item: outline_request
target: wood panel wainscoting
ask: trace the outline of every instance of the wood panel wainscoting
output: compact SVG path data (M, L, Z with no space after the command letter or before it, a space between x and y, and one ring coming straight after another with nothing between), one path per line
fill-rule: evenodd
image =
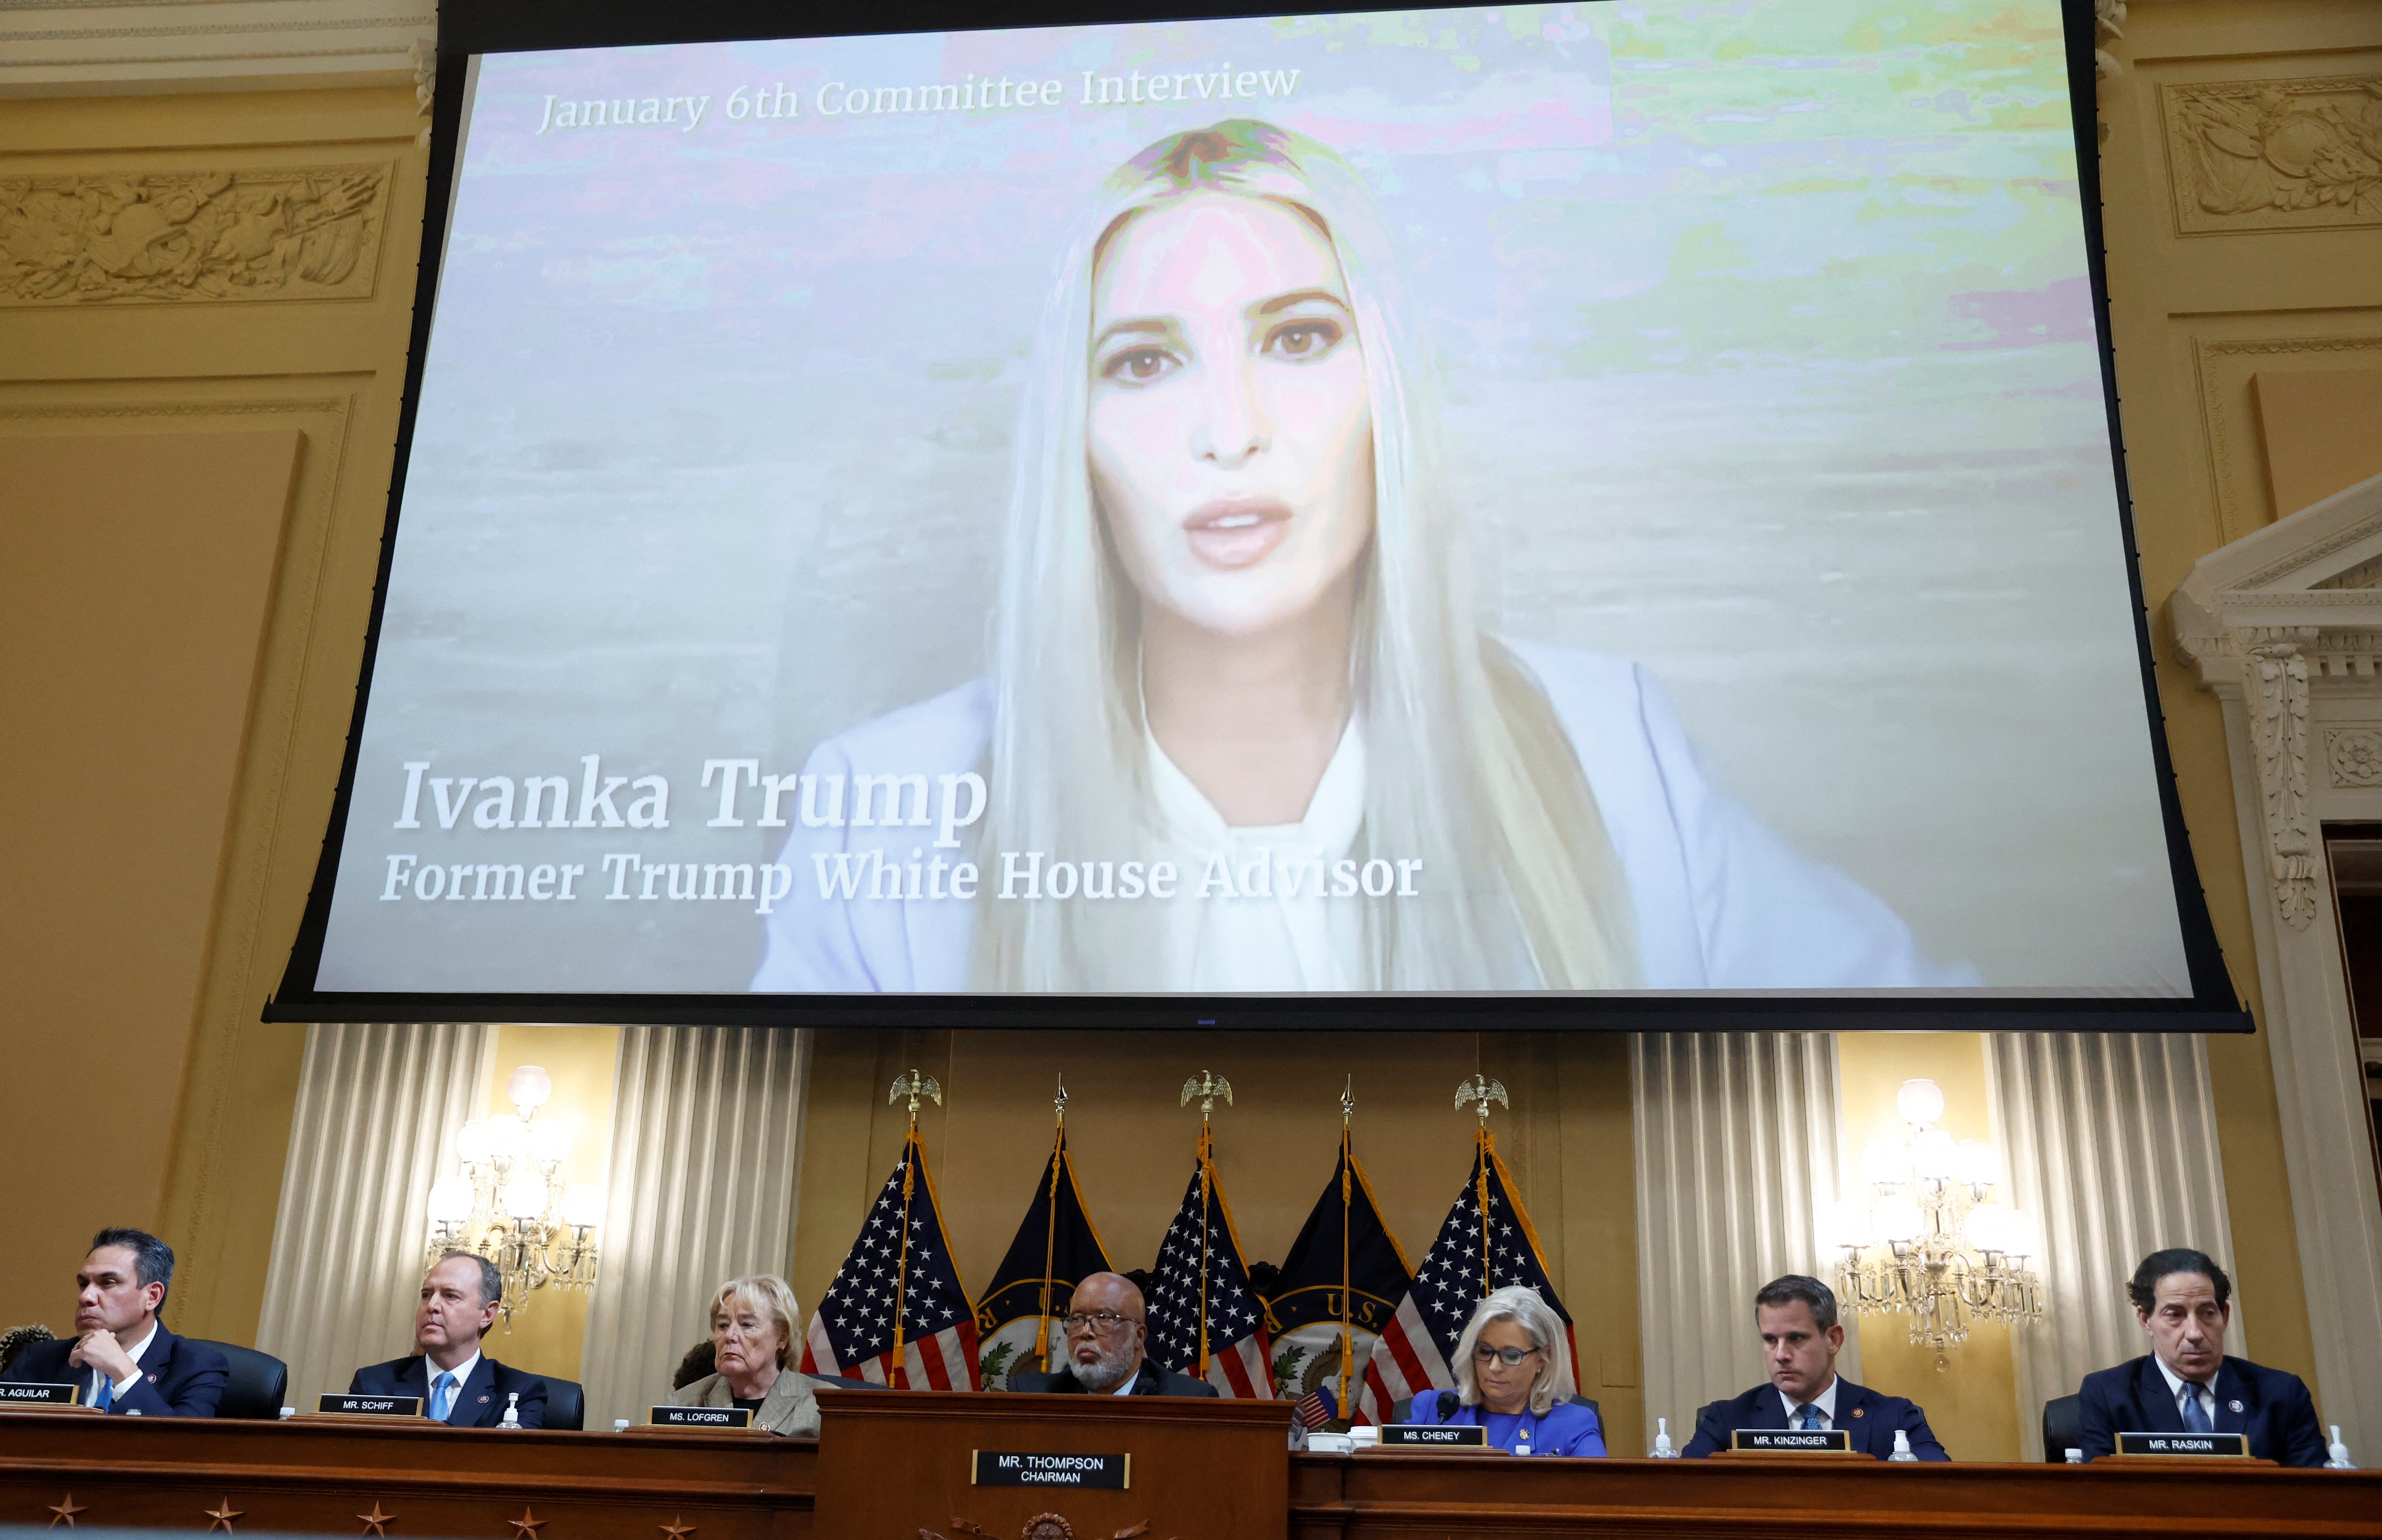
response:
M812 1441L721 1434L504 1432L396 1424L153 1420L11 1412L0 1421L0 1524L340 1534L383 1540L436 1535L497 1540L800 1540L814 1534L813 1501L825 1464L865 1485L872 1453L864 1440L827 1450ZM1814 1533L2169 1540L2175 1535L2382 1536L2382 1472L2309 1472L2216 1462L2084 1467L1728 1460L1710 1461L1571 1460L1371 1453L1287 1456L1288 1531L1295 1540L1480 1540L1501 1536L1803 1538ZM1146 1540L1243 1540L1167 1514L1151 1512ZM1282 1486L1239 1462L1203 1476L1211 1488ZM1039 1444L1027 1423L1010 1421L1008 1443ZM915 1540L915 1525L870 1535L867 1540ZM1075 1540L1110 1540L1109 1529L1077 1524ZM1135 1488L1157 1496L1136 1459ZM1123 1430L1112 1416L1101 1433L1112 1444ZM998 1404L986 1406L986 1425L1002 1425ZM1049 1507L1069 1507L1064 1494L1044 1493ZM983 1531L1009 1540L1014 1525Z

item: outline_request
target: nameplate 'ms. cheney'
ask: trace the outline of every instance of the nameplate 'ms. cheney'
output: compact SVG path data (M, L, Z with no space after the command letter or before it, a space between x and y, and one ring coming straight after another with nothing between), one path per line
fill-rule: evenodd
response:
M1381 1427L1380 1448L1386 1449L1484 1449L1488 1448L1486 1428L1480 1425L1394 1424Z

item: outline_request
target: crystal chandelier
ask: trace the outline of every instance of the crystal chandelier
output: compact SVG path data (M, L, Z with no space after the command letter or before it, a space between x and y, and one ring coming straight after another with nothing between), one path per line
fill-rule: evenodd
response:
M1873 1139L1861 1154L1861 1169L1875 1192L1872 1201L1848 1201L1836 1205L1834 1240L1839 1250L1835 1285L1840 1300L1856 1314L1909 1313L1909 1341L1942 1351L1967 1338L1971 1322L2030 1323L2044 1317L2043 1284L2027 1263L2038 1249L2032 1221L1992 1199L2000 1162L1986 1140L1958 1140L1938 1126L1946 1100L1935 1081L1916 1078L1901 1085L1897 1108L1909 1128L1905 1137Z
M536 1122L537 1112L552 1096L551 1077L540 1066L522 1066L510 1075L506 1090L517 1112L466 1122L455 1140L462 1173L435 1181L427 1203L430 1225L427 1257L433 1264L445 1250L464 1250L486 1257L497 1266L503 1277L502 1314L508 1322L533 1291L546 1287L588 1290L596 1281L598 1250L591 1234L602 1216L602 1189L591 1184L563 1185L557 1173L572 1148L568 1126Z

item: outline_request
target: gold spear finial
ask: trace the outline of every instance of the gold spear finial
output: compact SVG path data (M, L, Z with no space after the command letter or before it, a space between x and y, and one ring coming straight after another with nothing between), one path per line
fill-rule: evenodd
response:
M1476 1103L1480 1126L1484 1127L1492 1102L1510 1109L1510 1102L1505 1089L1500 1081L1477 1073L1467 1080L1460 1080L1454 1104L1457 1111L1466 1108L1467 1104Z
M915 1126L922 1099L930 1099L939 1106L943 1103L943 1093L939 1082L913 1068L897 1077L893 1082L889 1096L889 1104L907 1097L910 1122Z
M1347 1078L1340 1102L1344 1127L1351 1122L1355 1103L1353 1095L1353 1076L1351 1072Z
M1200 1096L1203 1124L1209 1120L1216 1098L1221 1096L1229 1106L1234 1103L1234 1094L1229 1081L1204 1069L1199 1075L1186 1079L1183 1088L1180 1104L1187 1106L1194 1096Z
M1058 1076L1057 1087L1053 1099L1055 1119L1058 1126L1063 1127L1065 1112L1070 1097L1063 1084L1063 1072Z

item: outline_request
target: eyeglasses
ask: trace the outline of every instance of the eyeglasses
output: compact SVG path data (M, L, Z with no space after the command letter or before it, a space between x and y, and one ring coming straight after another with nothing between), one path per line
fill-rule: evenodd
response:
M1498 1349L1483 1345L1476 1347L1473 1357L1477 1363L1484 1366L1500 1361L1508 1367L1517 1366L1527 1359L1544 1349L1534 1348L1526 1349L1511 1348Z
M1138 1325L1142 1324L1139 1318L1130 1317L1109 1311L1091 1313L1069 1313L1062 1318L1063 1329L1070 1334L1087 1331L1108 1334L1119 1331L1127 1325Z

